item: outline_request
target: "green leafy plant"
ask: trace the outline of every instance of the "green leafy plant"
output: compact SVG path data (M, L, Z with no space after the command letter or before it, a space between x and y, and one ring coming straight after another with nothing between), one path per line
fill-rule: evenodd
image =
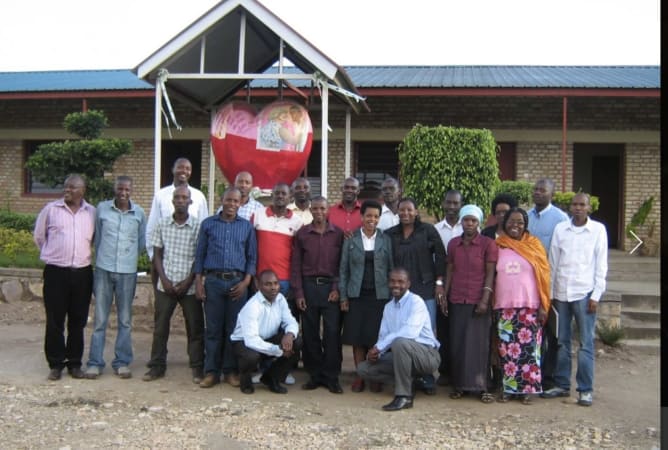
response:
M519 181L505 180L500 183L493 196L495 196L501 193L508 193L514 196L517 200L519 205L529 206L532 202L533 189L534 185L532 183L524 181Z
M121 156L130 152L132 147L131 141L122 139L106 139L100 138L103 128L107 126L107 119L102 111L89 110L83 113L72 113L65 116L64 125L68 132L78 135L81 139L47 143L39 146L36 152L28 158L26 166L35 178L44 183L54 187L63 182L65 177L71 173L78 173L83 175L87 180L86 200L95 205L100 201L113 197L113 185L112 181L105 179L104 174L112 170L114 162Z
M0 255L3 255L5 260L9 261L10 265L14 263L20 255L26 255L33 258L38 258L39 254L39 250L38 249L33 241L33 237L30 232L22 230L16 230L0 227Z
M553 203L568 214L570 211L570 207L572 199L577 193L571 191L569 192L555 192L553 196ZM599 198L596 196L590 195L590 200L591 212L594 212L598 210L600 203Z
M25 231L31 233L34 229L36 219L36 215L32 214L25 214L12 212L2 210L4 211L0 211L0 228L12 229L16 231Z
M648 228L648 229L653 235L654 227L654 221L647 223L647 220L653 207L654 198L655 197L651 196L645 200L634 214L625 229L627 237L632 237L630 232L632 231L638 235L638 228L648 223ZM651 237L650 233L648 233L649 237Z
M462 194L468 203L476 204L484 210L488 209L499 184L497 154L497 145L490 131L483 129L471 129L440 126L428 127L417 124L406 136L398 149L404 195L415 198L419 203L419 207L424 209L439 220L442 216L442 202L444 193L450 189L458 189Z
M623 328L618 325L614 325L604 320L600 320L597 325L596 329L599 339L605 344L611 346L616 346L620 345L621 341L625 336L625 332Z

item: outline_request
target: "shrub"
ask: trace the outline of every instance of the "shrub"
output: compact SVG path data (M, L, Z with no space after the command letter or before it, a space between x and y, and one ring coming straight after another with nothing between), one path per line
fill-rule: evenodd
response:
M572 191L570 192L555 192L553 196L553 203L568 214L570 215L570 207L572 199L577 193ZM599 207L600 202L597 196L590 195L591 212L595 212Z
M6 256L10 261L14 262L19 254L34 256L39 256L39 251L34 242L32 234L29 232L21 230L16 230L5 228L0 228L0 253Z
M623 328L617 325L611 324L604 320L600 320L596 327L596 329L599 339L605 344L611 346L617 346L620 344L620 340L625 337L625 333Z
M138 264L137 271L140 272L145 272L150 273L151 269L151 261L148 256L148 255L145 249L139 256L138 260Z
M32 214L26 214L16 213L4 210L0 212L0 228L11 229L17 231L25 231L31 233L34 229L36 219L36 215Z
M507 180L501 182L494 195L495 196L501 193L508 193L514 196L517 200L519 205L528 206L532 204L533 184L525 181L517 181Z

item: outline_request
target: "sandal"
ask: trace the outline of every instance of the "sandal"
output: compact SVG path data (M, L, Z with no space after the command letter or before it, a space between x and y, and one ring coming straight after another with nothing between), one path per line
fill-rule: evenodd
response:
M487 392L483 392L481 395L481 399L480 397L481 402L487 404L492 403L496 400L495 399L493 394Z
M512 399L512 395L504 392L499 396L497 401L501 403L505 403L511 400Z
M530 405L532 404L532 400L530 395L526 394L521 397L521 403L524 405Z
M459 391L454 391L450 393L449 396L452 399L459 399L463 396L463 392Z

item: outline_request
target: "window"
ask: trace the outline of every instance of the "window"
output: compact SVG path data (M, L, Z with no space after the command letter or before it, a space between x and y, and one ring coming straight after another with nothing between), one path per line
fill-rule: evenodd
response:
M309 180L311 188L311 197L321 195L321 163L322 159L321 150L321 141L316 141L314 140L312 144L311 151L306 167L302 175Z
M63 187L61 183L55 187L49 186L34 179L31 172L28 169L24 169L24 193L29 194L35 194L40 195L47 194L52 195L54 194L61 195ZM57 140L36 140L32 141L24 141L24 157L25 155L24 164L29 157L35 153L40 145L52 142L57 142Z
M356 164L355 171L361 187L360 198L378 198L381 194L380 190L383 180L389 177L393 177L398 179L399 165L397 147L398 149L399 142L360 142L355 145L356 155Z

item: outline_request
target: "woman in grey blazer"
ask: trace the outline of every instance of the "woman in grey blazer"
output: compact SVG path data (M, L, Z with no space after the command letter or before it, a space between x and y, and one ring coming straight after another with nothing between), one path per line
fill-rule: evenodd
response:
M341 301L341 310L346 313L344 317L342 343L353 346L353 354L355 367L365 359L368 351L377 341L384 306L390 296L388 284L388 275L393 266L391 242L388 236L377 228L382 208L378 202L369 199L361 205L362 227L354 232L352 236L344 242L341 255L339 288ZM361 392L364 388L364 380L357 376L352 385L353 392ZM378 385L374 385L372 390L378 391L382 388Z

